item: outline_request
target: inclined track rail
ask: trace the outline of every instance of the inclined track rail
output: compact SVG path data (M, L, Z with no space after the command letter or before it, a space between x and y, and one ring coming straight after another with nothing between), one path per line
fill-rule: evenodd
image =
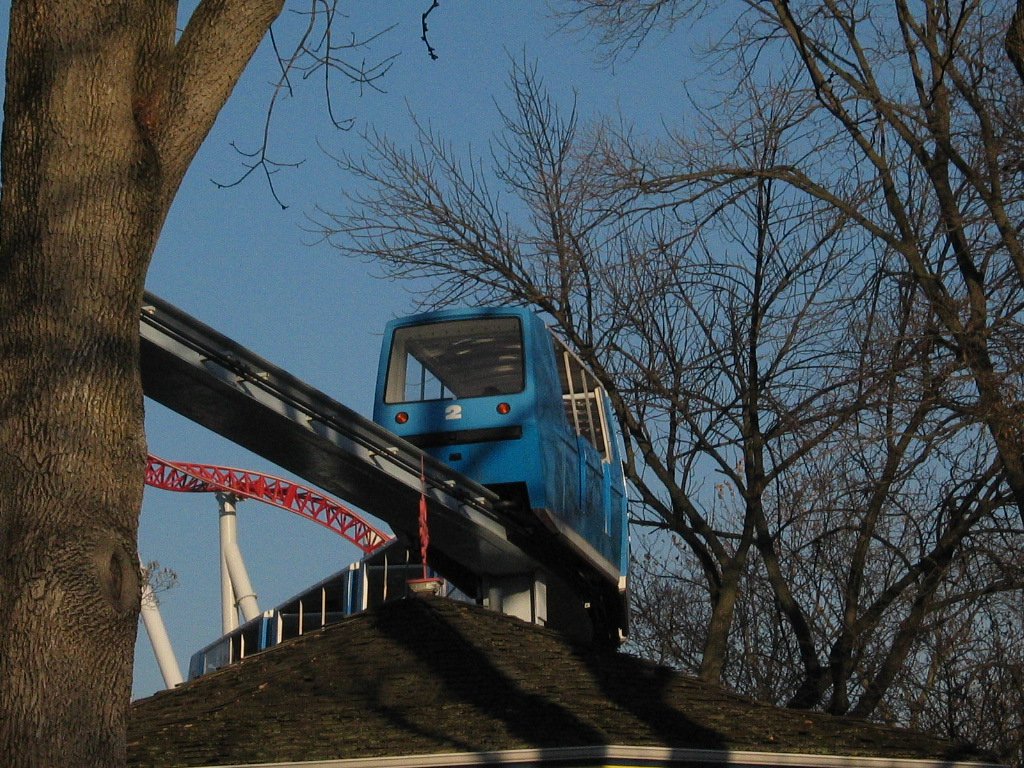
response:
M490 490L455 471L405 441L147 291L140 323L142 376L145 395L390 524L395 533L415 540L421 490L425 489L431 516L431 551L440 570L448 569L454 582L482 574L496 575L529 572L539 565L523 547L530 539L529 532L498 511L500 499Z

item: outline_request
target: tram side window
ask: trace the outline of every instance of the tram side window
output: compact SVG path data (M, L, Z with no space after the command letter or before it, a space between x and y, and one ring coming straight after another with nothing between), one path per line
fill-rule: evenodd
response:
M485 318L442 322L400 328L395 331L389 359L385 399L388 403L414 402L517 393L524 388L523 350L521 329L517 318Z
M567 419L576 434L586 438L599 453L603 461L609 461L611 454L611 448L609 444L608 415L605 411L603 391L598 381L571 350L557 337L552 334L561 380L563 402Z

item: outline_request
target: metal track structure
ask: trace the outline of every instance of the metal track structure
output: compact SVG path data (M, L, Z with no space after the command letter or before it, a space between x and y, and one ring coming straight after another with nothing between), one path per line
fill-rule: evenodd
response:
M340 502L303 485L255 471L188 462L169 461L149 454L145 481L148 486L168 491L192 493L227 493L239 498L254 499L293 513L329 529L357 547L366 555L374 553L394 538L379 529Z
M609 576L607 562L599 561L531 513L462 474L151 293L146 293L140 320L141 373L146 396L259 455L278 466L388 524L407 543L417 542L420 497L425 495L430 512L430 565L467 594L481 594L481 583L541 573L568 585L579 608L588 610L596 639L617 643L626 627L619 583Z

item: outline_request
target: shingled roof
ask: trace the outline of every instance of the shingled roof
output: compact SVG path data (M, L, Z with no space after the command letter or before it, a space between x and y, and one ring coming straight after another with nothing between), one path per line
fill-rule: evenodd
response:
M133 704L129 732L129 765L152 767L226 765L530 749L620 745L734 752L801 753L954 761L986 759L976 752L923 735L863 722L757 704L676 672L623 654L573 644L554 632L466 604L443 599L413 598L392 603L291 641L235 665Z

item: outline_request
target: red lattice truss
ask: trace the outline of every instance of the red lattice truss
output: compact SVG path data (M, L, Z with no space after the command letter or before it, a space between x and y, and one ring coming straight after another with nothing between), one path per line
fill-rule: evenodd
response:
M179 492L224 492L238 497L255 499L299 515L332 530L369 555L390 541L391 537L375 527L338 501L325 496L310 488L282 479L256 472L224 467L183 462L173 462L150 455L147 462L146 485L160 489Z

